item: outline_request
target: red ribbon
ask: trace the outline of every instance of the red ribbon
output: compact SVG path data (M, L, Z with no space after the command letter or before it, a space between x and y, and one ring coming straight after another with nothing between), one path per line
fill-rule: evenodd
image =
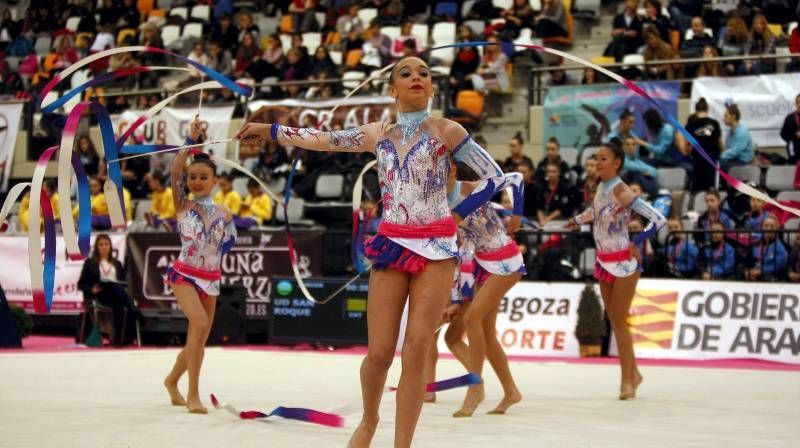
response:
M598 260L605 263L616 262L621 262L628 261L631 257L630 250L629 248L614 252L597 252L596 256Z
M190 266L176 259L171 267L182 274L203 280L212 281L220 280L221 276L220 270L216 270L212 271L200 269Z
M481 260L490 261L499 261L514 257L515 256L520 254L520 250L516 242L512 240L507 244L499 249L491 252L475 252L475 256Z
M457 227L452 217L446 217L428 224L412 225L407 225L391 223L384 221L378 226L378 234L388 237L411 238L447 237L455 235L457 231Z

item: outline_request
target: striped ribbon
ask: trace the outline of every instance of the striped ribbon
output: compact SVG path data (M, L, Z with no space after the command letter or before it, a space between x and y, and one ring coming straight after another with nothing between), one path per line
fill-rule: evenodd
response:
M274 416L326 426L333 427L344 427L344 418L339 415L327 413L305 408L292 408L280 406L267 413L253 410L247 411L240 411L232 405L220 402L214 394L211 394L211 401L216 410L225 410L237 417L243 420L264 420L270 417Z

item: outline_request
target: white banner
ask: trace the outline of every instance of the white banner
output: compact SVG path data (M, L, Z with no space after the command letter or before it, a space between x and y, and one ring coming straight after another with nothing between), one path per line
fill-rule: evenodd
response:
M722 127L726 103L734 102L738 105L742 115L741 121L750 131L755 145L769 147L784 147L785 143L780 137L780 130L787 115L795 111L795 98L798 93L797 74L779 74L771 75L732 77L725 78L719 77L698 78L693 81L691 97L692 108L702 96L708 101L710 117L719 121Z
M8 183L13 162L14 151L24 104L20 102L18 103L0 103L0 190L7 191L8 187Z
M757 359L795 364L800 364L800 286L792 284L743 282L656 280L646 279L639 282L632 306L630 319L637 356L645 358L702 359ZM615 344L611 343L610 352L616 353Z
M24 236L1 236L0 241L0 267L0 284L4 290L9 303L18 305L26 309L29 313L33 313L33 303L30 278L30 271L27 264L28 254L28 238ZM77 314L83 310L83 296L77 285L84 262L68 260L63 238L60 234L57 238L55 279L54 284L54 294L51 312L55 314ZM115 257L124 262L125 258L126 240L126 234L109 234L112 241L112 249ZM93 249L95 235L92 235L91 242Z
M580 283L548 283L518 282L502 300L497 318L496 328L499 341L508 355L525 356L546 356L579 357L579 345L574 333L577 320L577 310L581 292L585 285ZM441 353L448 353L444 338L440 337L438 344Z
M189 127L197 112L197 108L175 108L167 107L140 127L134 134L138 144L157 144L182 145L189 134ZM200 115L200 119L205 129L208 140L221 140L228 139L230 122L233 114L234 106L215 107L211 106L204 106ZM118 136L123 130L145 112L143 111L129 110L113 118L115 132ZM204 146L205 150L215 155L228 159L227 144Z

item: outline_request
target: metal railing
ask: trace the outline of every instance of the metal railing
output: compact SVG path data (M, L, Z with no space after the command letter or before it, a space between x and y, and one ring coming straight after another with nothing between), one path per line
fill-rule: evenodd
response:
M775 61L776 65L778 60L784 59L799 58L800 54L782 55L761 55L747 56L743 55L733 56L722 56L714 58L684 58L644 62L604 64L600 66L614 72L631 67L643 67L642 73L646 81L656 79L647 79L647 67L653 67L669 65L679 66L715 62L723 64L727 62L735 62L765 60ZM557 70L573 71L586 70L586 66L574 64L569 64L553 67L544 66L532 67L531 72L528 100L530 105L542 105L542 101L549 87L545 85L542 78L544 74ZM677 81L682 83L691 82L695 78L676 78L671 81ZM594 83L593 85L618 85L613 82ZM603 76L599 72L597 75Z

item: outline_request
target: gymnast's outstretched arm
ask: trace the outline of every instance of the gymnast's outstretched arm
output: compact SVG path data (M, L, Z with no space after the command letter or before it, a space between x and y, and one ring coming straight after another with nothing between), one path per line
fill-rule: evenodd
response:
M386 124L377 122L341 131L322 131L312 128L296 128L275 124L248 123L236 134L239 140L255 139L270 141L275 141L284 146L294 146L308 150L348 152L374 152L378 135Z

